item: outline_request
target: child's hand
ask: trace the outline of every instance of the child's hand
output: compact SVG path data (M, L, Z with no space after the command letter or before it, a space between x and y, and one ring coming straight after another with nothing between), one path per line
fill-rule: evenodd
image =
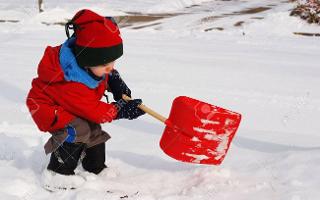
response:
M122 99L122 95L125 94L130 97L131 97L131 91L126 84L122 79L118 71L117 70L113 70L111 74L109 76L108 84L111 91L113 95L115 101L120 101L118 100Z
M145 114L146 113L139 108L138 107L141 103L142 105L142 100L140 99L134 99L127 102L126 102L123 100L118 101L113 103L117 108L118 109L118 113L116 119L128 119L130 120L138 118L140 116Z

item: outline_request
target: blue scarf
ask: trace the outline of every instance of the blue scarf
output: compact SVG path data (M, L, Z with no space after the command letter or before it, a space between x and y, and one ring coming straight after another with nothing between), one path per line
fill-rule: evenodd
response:
M72 48L75 43L75 38L73 37L64 42L60 50L59 58L62 69L64 73L64 77L66 81L70 81L79 82L84 84L90 88L93 89L97 87L101 81L101 80L96 80L87 73L84 69L79 66L76 60L76 58L73 52L72 53ZM102 80L106 78L104 76Z

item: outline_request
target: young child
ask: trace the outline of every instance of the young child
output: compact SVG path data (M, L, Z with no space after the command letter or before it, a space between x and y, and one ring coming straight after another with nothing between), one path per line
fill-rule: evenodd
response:
M109 122L119 119L135 119L146 113L137 107L142 103L142 99L136 99L126 102L121 98L123 93L131 98L131 91L114 68L115 60L123 55L123 47L119 29L113 18L101 16L89 10L80 10L66 25L66 32L68 39L62 45L54 47L48 46L38 66L38 77L33 80L26 102L33 119L40 130L44 132L50 132L52 136L45 145L45 154L51 154L50 161L43 175L44 186L50 190L77 188L84 183L84 178L74 173L80 159L84 170L98 175L106 168L105 161L105 143L110 137L108 133L101 129L101 123ZM111 91L116 102L106 103L100 100L104 95L105 90ZM73 36L69 36L69 28L74 30Z

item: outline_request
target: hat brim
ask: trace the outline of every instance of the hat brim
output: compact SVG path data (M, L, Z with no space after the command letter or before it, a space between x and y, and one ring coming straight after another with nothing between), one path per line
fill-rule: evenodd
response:
M92 67L105 64L114 61L119 58L123 55L123 44L121 43L117 45L109 47L98 48L86 47L78 45L74 45L74 51L77 62L79 66L84 67Z

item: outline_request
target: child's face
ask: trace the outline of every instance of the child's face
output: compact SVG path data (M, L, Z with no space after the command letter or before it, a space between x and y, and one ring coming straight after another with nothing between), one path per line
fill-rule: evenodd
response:
M95 67L90 67L90 69L96 76L101 77L106 74L110 73L113 69L114 67L115 61L102 65L94 66Z

